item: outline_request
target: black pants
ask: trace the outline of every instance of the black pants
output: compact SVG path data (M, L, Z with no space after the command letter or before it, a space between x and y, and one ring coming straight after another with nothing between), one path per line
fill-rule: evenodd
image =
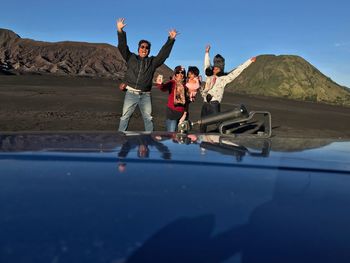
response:
M219 113L220 111L220 103L217 101L213 101L209 102L204 102L203 106L202 104L201 115L201 119L202 119L207 116L209 116L213 114ZM203 133L207 132L207 126L209 125L201 124L199 129L201 133Z

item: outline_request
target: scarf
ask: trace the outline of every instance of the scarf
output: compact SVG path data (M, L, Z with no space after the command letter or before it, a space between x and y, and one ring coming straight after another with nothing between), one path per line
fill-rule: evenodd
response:
M185 106L186 101L185 94L185 88L181 81L175 81L174 99L174 106Z

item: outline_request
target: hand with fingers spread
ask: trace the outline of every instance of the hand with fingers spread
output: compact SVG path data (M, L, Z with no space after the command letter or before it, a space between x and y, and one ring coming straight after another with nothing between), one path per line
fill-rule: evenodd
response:
M169 36L171 39L175 39L178 34L180 34L175 30L177 29L171 29L169 32Z
M122 32L123 28L126 26L125 19L126 18L119 18L117 21L117 28L118 32Z

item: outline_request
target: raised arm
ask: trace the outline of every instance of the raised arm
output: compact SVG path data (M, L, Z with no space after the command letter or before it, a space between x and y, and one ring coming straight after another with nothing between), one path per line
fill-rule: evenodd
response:
M121 158L125 158L128 154L131 149L131 146L129 142L127 142L123 144L118 154L118 157Z
M125 18L119 18L116 23L118 35L118 48L121 54L125 61L127 61L129 58L131 54L131 53L127 45L127 40L125 31L123 30L126 25L125 20Z
M210 58L209 53L211 46L209 45L207 45L205 50L204 65L204 73L205 73L207 68L211 66L210 62Z
M206 69L210 67L211 67L209 52L211 47L210 45L207 45L205 49L204 64L204 74L206 73ZM205 99L208 93L208 91L213 87L209 84L210 80L209 81L210 77L206 75L207 76L205 85L201 90L200 88L201 96Z
M173 29L169 31L169 36L166 43L163 46L157 55L154 59L155 67L158 67L162 65L169 56L175 41L176 36L179 34L175 29Z
M171 80L169 81L168 81L165 83L157 83L156 85L161 91L166 92L166 91L170 92L172 88L173 84L173 81Z
M168 33L169 33L169 38L175 40L176 36L180 33L175 29L171 29Z
M256 57L252 57L254 58L251 58L246 61L233 70L227 75L223 77L222 78L225 84L226 86L226 84L231 82L240 75L243 71L245 69L249 66L254 62L256 61Z

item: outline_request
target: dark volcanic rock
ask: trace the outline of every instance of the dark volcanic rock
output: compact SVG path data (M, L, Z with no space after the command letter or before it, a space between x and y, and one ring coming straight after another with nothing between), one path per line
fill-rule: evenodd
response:
M122 79L126 70L126 65L119 52L117 47L107 44L97 44L81 42L71 42L69 41L52 43L20 38L17 34L9 30L4 29L0 29L0 70L2 73L29 74L50 74L63 75L80 76L103 77L117 79ZM170 76L171 71L167 66L162 65L157 72L166 76Z

